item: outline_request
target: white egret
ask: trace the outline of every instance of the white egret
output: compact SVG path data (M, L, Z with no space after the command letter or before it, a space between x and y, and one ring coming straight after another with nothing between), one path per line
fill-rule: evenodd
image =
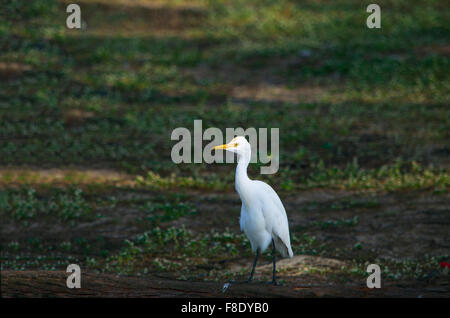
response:
M235 187L241 199L242 203L240 219L240 228L245 233L251 244L252 250L256 254L248 282L252 281L255 268L259 254L264 252L272 242L273 272L273 276L272 283L276 285L276 249L280 252L283 257L293 257L293 253L291 248L287 215L284 207L279 197L272 187L262 181L248 179L247 170L251 156L251 147L245 137L238 136L226 144L214 147L214 150L223 149L237 154L237 163L235 181Z

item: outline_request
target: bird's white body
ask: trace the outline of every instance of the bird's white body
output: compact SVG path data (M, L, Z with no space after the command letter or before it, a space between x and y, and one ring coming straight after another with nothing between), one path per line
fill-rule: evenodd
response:
M248 180L252 183L251 191L242 190L242 185L236 185L237 190L240 195L242 202L240 221L240 228L245 233L251 244L253 252L259 249L262 253L267 249L273 239L277 250L281 253L283 257L292 257L293 255L290 242L288 222L286 212L280 199L274 190L266 183L259 181Z
M251 244L253 252L259 249L261 253L267 249L273 239L277 250L285 257L292 257L293 253L291 248L287 216L283 205L280 199L274 190L267 184L261 181L255 180L250 180L247 175L243 176L239 166L236 173L236 189L241 199L242 203L240 221L240 228L245 233Z
M264 252L273 240L276 248L284 257L293 257L290 241L288 221L285 209L277 193L267 184L261 181L248 179L247 168L250 161L251 151L250 145L244 137L236 137L230 142L231 146L223 145L224 149L238 153L238 162L236 172L235 186L242 202L240 221L241 230L245 233L251 244L253 251Z

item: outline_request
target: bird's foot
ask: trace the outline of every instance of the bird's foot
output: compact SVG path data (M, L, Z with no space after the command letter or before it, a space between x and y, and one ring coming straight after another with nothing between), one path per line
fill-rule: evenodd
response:
M251 280L247 280L245 281L230 281L224 284L222 290L223 293L225 293L230 286L231 288L231 285L244 284L250 283L253 281Z
M271 283L272 285L277 286L281 286L281 283L277 282L279 281L273 280Z
M281 286L281 282L280 284L277 280L274 279L274 280L266 282L266 284L277 286Z
M225 293L230 286L232 284L228 283L225 283L222 288L222 292Z

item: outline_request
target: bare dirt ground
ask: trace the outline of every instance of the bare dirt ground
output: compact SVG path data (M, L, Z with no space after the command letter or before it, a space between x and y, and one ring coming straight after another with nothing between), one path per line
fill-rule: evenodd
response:
M404 282L389 283L384 285L379 289L370 289L362 284L352 284L338 285L321 281L291 281L281 286L275 286L262 282L256 282L249 284L238 284L232 285L223 292L224 282L184 281L155 276L149 277L127 277L108 274L82 273L81 289L70 289L65 285L68 274L62 271L3 271L2 276L2 297L129 297L265 297L414 297L448 297L449 289L449 280L441 280L440 284L425 282L419 283L414 286ZM319 265L323 265L331 261L318 258L309 258L309 262ZM292 265L299 261L305 261L304 257L299 256L289 261ZM286 263L280 263L280 268L289 267ZM265 270L263 265L256 270Z
M137 175L118 170L104 159L91 160L88 167L66 166L65 159L57 164L44 162L33 169L18 161L18 169L7 165L0 167L0 187L13 188L29 183L38 190L38 195L29 200L36 204L50 197L51 187L75 184L83 189L83 198L93 206L93 213L88 217L75 218L72 223L50 215L34 217L26 226L21 218L6 217L0 220L0 247L11 245L4 259L10 263L1 272L1 297L450 297L450 275L429 259L447 256L450 249L450 194L421 186L419 190L398 190L394 192L346 191L320 188L286 193L277 190L286 208L291 232L299 239L292 242L296 256L292 259L279 260L277 268L281 286L267 285L272 269L269 255L261 257L255 276L255 283L231 285L224 294L225 275L246 279L253 258L242 249L235 254L214 255L195 265L180 261L192 274L184 280L177 270L167 269L160 271L149 265L156 256L144 251L134 259L137 271L148 265L151 270L142 276L122 274L121 269L109 271L102 267L107 257L119 255L125 244L157 226L163 229L184 227L199 236L211 232L240 234L239 225L240 199L234 191L177 189L180 193L153 192L144 188L134 188ZM71 87L69 106L61 111L61 120L71 139L78 136L75 132L104 122L102 146L116 143L117 136L108 137L114 122L126 124L123 118L131 118L148 129L159 122L137 120L146 112L133 112L134 100L127 98L143 93L132 85L133 75L137 78L145 73L136 71L144 67L158 72L147 76L156 80L169 64L178 69L174 80L170 79L172 68L166 70L173 86L149 82L148 87L155 86L156 96L149 100L158 104L177 98L181 99L180 110L201 108L198 102L187 102L191 83L216 83L209 86L199 85L194 92L207 90L206 104L217 110L229 100L231 106L239 110L241 106L257 108L271 103L282 112L282 105L299 104L293 114L271 113L275 116L307 117L327 119L329 108L346 106L334 103L341 99L370 108L380 103L371 95L356 98L346 94L346 70L356 70L362 82L366 77L350 65L363 62L358 55L362 54L386 71L401 62L415 70L418 62L407 51L382 53L363 47L359 54L321 46L315 49L299 46L298 52L286 54L281 51L268 58L257 46L243 59L236 55L230 62L223 53L216 58L212 48L220 42L220 37L201 36L201 26L207 27L209 11L196 3L168 5L165 1L80 0L83 10L83 37L70 30L64 38L19 44L24 47L17 59L28 56L26 50L35 47L53 59L51 44L72 58L75 66L61 72L63 86ZM445 140L432 137L447 129L436 114L442 102L438 99L414 99L414 89L428 93L436 84L403 91L398 109L408 106L414 111L422 103L429 108L416 116L394 121L391 117L405 117L399 110L375 118L342 113L342 127L351 129L353 135L339 141L343 154L333 157L335 163L350 163L356 156L370 168L400 156L409 157L409 144L424 143L423 150L426 161L440 167L449 167L449 151ZM147 203L166 202L169 194L186 196L181 202L194 205L196 213L157 223L143 221L150 214L144 209ZM7 60L0 62L0 75L6 83L29 77L35 82L34 73L52 76L53 63L43 72L37 66ZM65 266L74 259L83 261L97 256L100 264L94 268L82 265L82 289L67 289ZM303 146L310 149L335 140L334 122L327 120L305 135ZM367 289L365 271L355 265L378 263L383 271L381 289ZM412 49L415 57L429 58L449 55L448 44L434 44ZM72 86L84 87L105 107L106 117L100 121L99 110L83 109L91 100L81 98ZM13 129L17 152L23 148L22 144L29 136L21 131L22 123L34 119L19 115L17 132ZM122 75L108 84L91 82L98 69ZM161 52L142 52L148 41L161 46ZM179 56L167 57L170 47L186 46ZM414 82L423 83L440 78L436 69L436 76L414 78ZM396 62L384 65L372 57L374 53ZM194 113L196 117L175 123L184 125L206 114ZM124 110L118 115L109 110L110 103ZM397 99L390 97L381 104L396 105ZM72 243L72 250L64 250L60 243ZM126 141L142 145L139 136ZM22 157L38 155L45 146ZM113 197L115 203L97 203L97 199L106 201ZM127 165L142 169L131 158ZM28 80L17 85L30 90ZM321 137L316 138L322 130L334 132ZM61 13L70 1L61 0ZM41 97L43 106L53 101ZM93 249L88 252L82 251L89 243ZM233 40L222 47L240 44ZM348 53L348 62L338 55ZM411 136L402 144L401 135ZM154 133L151 139L166 138ZM31 91L47 93L42 87ZM395 277L404 268L405 276ZM194 54L193 63L185 62ZM10 90L2 93L10 99ZM310 110L307 104L314 104L314 111ZM380 90L388 96L394 92ZM263 116L264 126L270 118ZM413 105L403 104L409 98ZM402 76L397 76L402 89ZM162 145L155 141L155 150ZM19 99L18 107L26 103ZM402 67L392 75L402 72Z
M311 255L297 255L292 259L284 259L277 262L278 277L282 282L282 286L261 285L270 278L272 267L268 260L261 259L255 273L255 284L232 285L226 292L222 292L224 281L201 281L201 275L197 281L186 281L178 279L176 273L151 273L145 276L118 276L90 271L82 273L83 286L82 290L68 290L64 284L68 274L61 271L18 271L8 270L2 272L2 295L6 297L89 297L278 297L448 297L450 293L450 276L437 269L426 274L424 279L382 279L382 289L376 290L366 288L366 277L359 275L351 275L339 269L351 266L351 259L362 255L367 259L375 261L379 255L397 261L420 258L426 253L432 256L444 255L448 251L449 233L449 223L448 196L414 193L374 195L328 190L312 190L303 192L297 196L289 195L284 200L288 213L291 231L315 237L319 244L325 244L330 252L337 248L346 252L336 257L323 257ZM52 241L73 236L82 235L89 240L101 234L109 246L119 246L126 239L130 239L145 230L145 226L135 220L144 212L124 206L105 211L106 217L93 222L80 222L74 227L45 223L32 225L25 231L16 224L2 224L2 234L20 240L35 233L44 241ZM233 193L225 194L200 195L197 202L198 215L184 217L159 225L166 227L183 225L187 228L198 233L207 232L211 228L239 233L238 220L240 204L239 198ZM218 263L212 260L201 268L218 269L238 273L244 280L251 263L251 257L238 255ZM116 193L121 197L147 200L152 197L152 192ZM334 225L340 220L355 220L356 216L358 221L348 225ZM357 248L352 255L356 243L364 247L361 252Z

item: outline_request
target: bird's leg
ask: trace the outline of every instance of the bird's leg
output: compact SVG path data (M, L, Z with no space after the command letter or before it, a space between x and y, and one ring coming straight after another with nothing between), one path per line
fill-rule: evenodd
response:
M273 275L272 284L275 285L279 285L279 284L276 280L276 252L274 240L272 240L272 247L273 247L272 251L273 263Z
M256 251L256 255L254 260L252 268L249 279L248 278L248 283L252 282L253 278L254 272L256 265L259 254L259 247Z
M259 255L259 249L257 249L255 258L254 259L251 272L248 280L246 281L239 281L241 282L235 281L230 281L223 286L222 291L224 294L228 288L233 284L251 283L252 282L255 269ZM274 285L279 285L279 284L276 280L276 253L274 241L272 239L273 252L272 250L273 262L273 278L272 282L268 282Z
M255 270L256 265L259 254L259 249L257 249L255 258L253 263L252 268L249 279L245 281L230 281L224 285L223 290L224 293L231 285L238 284L251 283L253 279L253 275Z

